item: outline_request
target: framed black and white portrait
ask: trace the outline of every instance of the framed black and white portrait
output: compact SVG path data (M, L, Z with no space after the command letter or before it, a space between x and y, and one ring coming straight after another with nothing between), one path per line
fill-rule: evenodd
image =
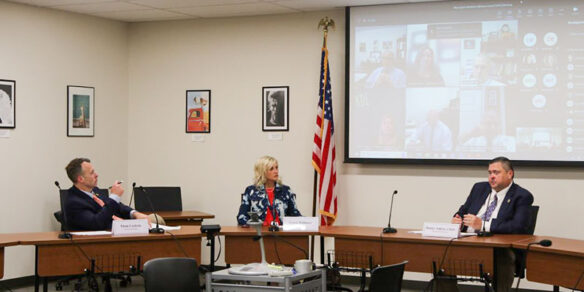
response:
M6 80L0 79L0 128L15 128L15 80Z
M68 107L67 114L67 136L72 137L93 137L94 135L95 118L94 103L94 94L95 90L93 87L77 86L67 86L67 103Z
M262 131L289 131L289 86L274 86L272 87L262 87Z

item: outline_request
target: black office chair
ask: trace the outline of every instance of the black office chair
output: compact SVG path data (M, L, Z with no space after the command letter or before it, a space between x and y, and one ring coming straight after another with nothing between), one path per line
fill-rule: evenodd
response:
M540 207L535 205L534 205L530 207L530 220L528 230L528 234L533 235L534 233L537 221L537 218L539 210Z
M182 204L181 191L180 187L134 187L135 201L135 210L142 212L176 211L182 211Z
M369 288L369 292L397 292L401 291L402 282L405 266L409 262L404 260L404 262L392 265L378 267L372 270L371 274L371 278Z
M146 292L163 292L167 291L180 292L194 292L201 291L199 281L199 274L196 260L192 258L157 258L147 261L144 265L144 269L143 273L145 289Z
M515 277L521 278L525 278L526 256L525 251L514 249L516 257L515 268ZM530 219L527 231L527 234L532 235L534 234L535 229L537 221L537 218L539 210L539 206L533 205L530 208Z

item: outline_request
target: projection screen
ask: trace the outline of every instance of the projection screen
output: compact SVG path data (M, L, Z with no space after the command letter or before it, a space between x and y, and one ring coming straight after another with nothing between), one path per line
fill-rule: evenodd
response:
M520 1L456 1L357 7L347 8L347 37L345 162L362 162L474 164L500 156L506 156L520 164L549 165L584 165L584 0L524 0Z

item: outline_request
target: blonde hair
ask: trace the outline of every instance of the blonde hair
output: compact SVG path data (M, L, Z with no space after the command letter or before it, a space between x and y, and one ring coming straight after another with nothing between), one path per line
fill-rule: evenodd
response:
M268 170L274 166L278 165L278 161L274 157L268 156L264 156L259 158L256 162L254 166L254 185L259 186L263 186L267 180L265 175ZM278 184L282 184L280 178L275 182Z

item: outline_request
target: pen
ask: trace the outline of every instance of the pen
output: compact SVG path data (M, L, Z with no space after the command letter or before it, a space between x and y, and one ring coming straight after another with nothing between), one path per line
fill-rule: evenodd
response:
M122 184L123 182L123 180L119 180L118 183L118 184ZM108 189L110 189L114 186L109 186Z

